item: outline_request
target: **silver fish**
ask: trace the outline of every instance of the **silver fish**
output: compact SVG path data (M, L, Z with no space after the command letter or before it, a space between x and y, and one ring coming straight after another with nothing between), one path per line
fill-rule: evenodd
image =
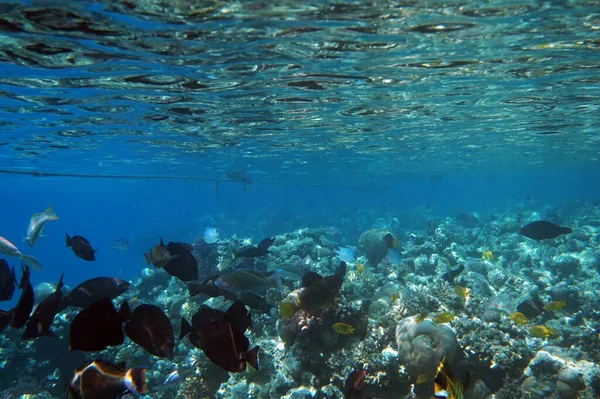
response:
M6 239L0 236L0 254L2 254L11 257L17 257L32 269L37 271L41 270L41 266L38 260L32 256L28 255L24 255L16 246Z
M29 224L27 230L27 235L24 241L26 242L32 247L34 246L42 232L44 226L47 221L57 220L59 219L56 215L52 209L52 206L50 206L43 212L37 213L31 216Z

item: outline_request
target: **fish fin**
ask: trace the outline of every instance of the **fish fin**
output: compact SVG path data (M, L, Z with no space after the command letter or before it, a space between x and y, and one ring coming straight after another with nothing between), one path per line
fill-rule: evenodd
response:
M145 394L147 386L146 383L146 367L135 367L127 371L125 377L125 383L128 389L138 394Z
M21 254L19 259L24 263L30 268L37 271L41 270L39 263L35 257L28 255Z
M338 275L344 277L346 273L347 269L347 265L345 261L341 261L337 269L336 270L335 275Z
M255 346L253 349L248 352L245 353L245 361L258 371L259 369L259 365L258 352L260 348L259 346Z
M124 321L128 321L132 319L133 315L133 314L129 305L127 301L123 301L118 312L121 317Z
M184 318L182 317L180 332L179 338L180 340L190 333L192 332L192 327L188 321Z
M66 245L67 247L71 247L72 246L71 239L67 233L65 233L66 237Z
M60 278L57 284L55 292L59 292L64 286L63 281L64 273L63 273Z
M52 205L50 205L44 212L44 213L49 221L52 220L57 220L59 219L55 213L52 209Z
M160 240L160 245L161 247L165 247L162 237Z
M277 271L267 278L272 287L277 289L280 290L282 289L281 270L282 269L278 269Z
M152 263L151 261L150 254L148 253L144 253L144 257L145 257L146 264L150 264Z

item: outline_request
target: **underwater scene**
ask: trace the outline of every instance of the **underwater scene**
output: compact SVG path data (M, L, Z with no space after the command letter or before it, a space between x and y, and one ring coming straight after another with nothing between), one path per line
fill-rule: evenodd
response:
M600 5L597 0L374 1L156 0L44 1L8 0L0 2L0 182L3 212L0 221L0 399L194 399L198 398L317 399L510 399L600 399Z

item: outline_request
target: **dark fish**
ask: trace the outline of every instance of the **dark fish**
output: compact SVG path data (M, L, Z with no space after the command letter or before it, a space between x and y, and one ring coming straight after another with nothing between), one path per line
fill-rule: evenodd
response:
M62 310L70 306L81 307L85 308L100 299L105 298L112 300L126 292L131 284L121 279L109 277L98 277L85 281L77 286L68 294L62 298L59 310Z
M275 306L268 303L263 297L253 293L249 292L244 292L239 295L239 297L244 304L244 305L248 306L252 309L257 310L262 312L268 316L273 317L272 310Z
M14 312L14 308L8 311L2 310L0 308L0 332L1 332L11 323L13 316Z
M210 277L201 283L197 282L188 282L188 289L191 297L193 297L202 294L206 295L210 297L216 297L223 296L227 299L235 301L236 295L230 291L220 288L215 284L219 277L218 275Z
M344 399L363 399L363 394L364 381L366 374L366 370L359 368L353 371L347 378L344 385Z
M240 249L236 251L233 251L233 257L237 258L241 257L248 258L258 257L266 255L269 251L268 250L271 245L275 242L275 237L270 238L266 238L261 241L257 246L247 246Z
M532 319L540 315L543 311L543 304L540 300L536 298L537 299L528 299L520 303L517 307L517 311L525 315L528 319Z
M11 300L14 294L16 287L16 280L14 266L10 269L8 264L5 259L0 259L0 301L6 301Z
M305 287L304 288L309 286L315 282L321 280L323 277L319 274L315 272L307 272L302 279L301 286L301 287Z
M114 399L119 398L128 393L144 394L146 390L146 372L147 368L141 367L127 369L99 360L86 363L75 371L74 376L67 387L67 392L72 399Z
M252 327L251 314L247 310L244 304L241 300L237 300L231 305L225 313L223 317L223 321L231 324L238 329L241 333L245 333L247 329Z
M95 251L87 239L81 236L77 235L70 237L66 232L66 246L71 247L76 256L84 260L89 261L95 261Z
M259 346L255 346L252 350L249 350L249 339L233 325L226 322L214 322L203 328L204 353L213 363L230 372L242 372L246 370L246 363L250 363L251 366L258 370L258 356Z
M235 293L248 292L259 293L271 287L280 289L282 285L281 280L280 273L276 272L268 277L256 271L245 269L237 269L223 274L215 281L215 285L219 288Z
M441 276L442 279L450 283L452 283L457 276L464 271L464 267L465 268L463 264L459 265L456 269L450 270L445 273Z
M22 276L18 287L22 290L18 303L14 309L14 315L11 324L11 328L20 328L25 325L31 313L35 301L33 288L30 282L30 277L31 269L27 266L22 266Z
M141 346L150 353L158 357L165 357L172 360L174 348L174 333L171 323L165 313L155 305L144 304L137 307L133 312L131 320L126 323L125 330L126 335L134 342Z
M50 327L58 311L62 295L62 290L64 273L60 278L57 284L55 292L44 299L37 307L27 322L22 338L23 340L34 339L46 335L55 336L50 330Z
M149 253L144 253L145 258L147 264L153 264L157 268L163 268L170 261L178 257L178 255L172 255L163 242L161 237L160 244L152 247Z
M520 231L520 235L537 240L549 239L554 238L564 234L569 234L573 232L572 228L559 226L547 221L535 221L522 227Z
M76 315L71 324L69 334L69 349L90 352L103 350L110 346L116 346L124 343L124 335L122 329L122 325L125 320L114 307L112 301L106 297L93 303Z
M317 279L305 288L299 297L300 308L307 311L313 311L324 305L333 301L342 286L346 271L346 263L342 261L334 275Z
M390 233L389 233L384 236L383 240L386 247L389 248L397 247L398 243L398 240Z
M184 243L169 242L166 248L173 258L164 265L164 270L169 274L185 282L198 279L198 266L196 258L192 254L193 247L191 245Z

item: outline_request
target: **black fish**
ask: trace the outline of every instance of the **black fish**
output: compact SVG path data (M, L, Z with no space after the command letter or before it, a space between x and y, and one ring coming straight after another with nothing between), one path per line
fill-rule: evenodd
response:
M0 308L0 332L1 332L11 323L13 316L14 312L14 308L8 311L2 310Z
M442 279L450 283L452 283L457 276L464 271L465 266L462 263L460 266L455 269L451 270L448 271L441 276Z
M66 232L66 246L71 247L76 256L84 260L89 261L95 261L95 251L87 239L81 236L77 235L70 237Z
M205 354L211 361L225 370L231 372L241 372L245 371L247 362L258 370L258 356L259 346L255 346L252 350L249 350L249 339L237 328L228 322L213 322L204 328L203 333L204 346L203 350Z
M383 237L384 244L387 248L391 248L397 246L394 244L397 244L397 241L394 236L390 233L388 233Z
M363 399L363 394L364 381L366 374L366 370L359 368L357 368L348 376L345 382L344 387L344 399Z
M257 246L248 246L244 247L237 251L233 251L233 257L236 258L242 257L247 258L259 257L265 255L269 252L268 250L270 246L274 243L275 237L270 238L266 238L261 241Z
M99 360L86 363L75 371L74 376L67 387L67 392L70 398L75 399L114 399L119 398L130 392L141 394L146 393L146 372L147 368L139 367L127 370L117 365L115 365Z
M64 273L60 278L55 291L43 300L37 307L27 322L22 338L23 340L34 339L44 335L55 336L50 330L50 327L57 313L62 295L62 290Z
M93 303L76 315L71 324L69 335L69 349L90 352L103 350L110 346L116 346L124 343L124 335L122 329L122 325L125 321L124 319L115 308L111 300L107 298L103 298Z
M307 311L313 311L326 304L331 302L335 298L343 283L346 271L346 263L342 261L336 270L336 274L319 279L313 278L316 280L312 284L308 285L299 296L300 308Z
M165 357L172 360L174 348L174 333L171 323L165 313L155 305L144 304L139 306L134 310L130 321L128 321L125 327L125 333L131 340L141 346L150 353L158 357Z
M22 276L18 287L22 290L18 303L14 309L14 313L11 325L12 328L22 328L28 320L34 305L34 293L33 288L30 282L30 267L22 265Z
M14 294L16 287L16 280L14 266L10 269L8 264L5 259L0 259L0 301L6 301L11 300Z
M193 248L191 245L184 243L169 242L166 248L173 258L164 265L164 270L169 274L185 282L198 279L198 265L196 260L192 253Z
M559 226L547 221L535 221L522 227L520 231L520 235L537 240L549 239L554 238L564 234L569 234L573 232L572 228Z
M188 282L188 289L191 297L202 294L206 295L210 297L217 297L222 296L230 300L235 301L236 295L232 292L221 288L214 284L219 279L219 275L210 277L201 283L197 282Z
M270 304L261 296L254 293L248 292L244 292L239 295L239 297L246 306L248 306L252 309L260 311L271 317L272 316L272 310L275 306Z
M244 304L241 300L237 300L231 305L225 313L223 317L223 321L231 324L235 327L243 334L247 329L252 327L251 314L247 310Z
M59 307L60 311L70 306L81 307L85 308L100 299L105 298L112 300L126 292L131 284L121 279L109 277L97 277L83 282L71 290L69 294L65 295L62 299Z

